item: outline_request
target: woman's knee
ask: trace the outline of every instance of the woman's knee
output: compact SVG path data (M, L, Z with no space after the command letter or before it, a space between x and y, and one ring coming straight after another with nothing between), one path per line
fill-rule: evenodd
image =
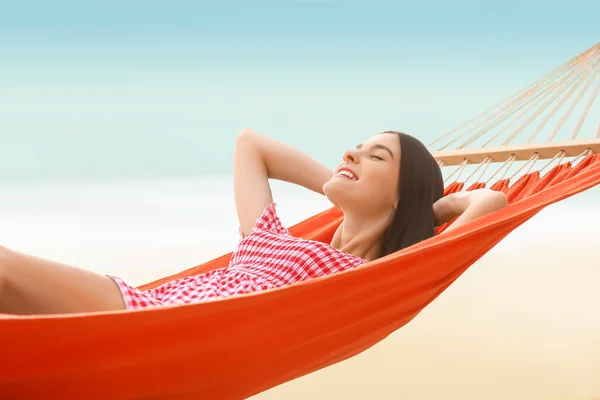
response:
M4 248L0 246L0 310L1 312L3 308L2 305L3 301L2 300L2 294L4 290L5 285L6 285L7 276L8 270L7 272L6 258L4 254Z
M1 290L2 284L6 282L8 276L10 265L10 251L6 248L0 246L0 292Z
M0 312L6 304L6 296L8 296L11 289L11 282L14 281L15 270L15 265L18 264L15 260L15 252L7 248L0 246ZM12 285L14 286L14 282Z

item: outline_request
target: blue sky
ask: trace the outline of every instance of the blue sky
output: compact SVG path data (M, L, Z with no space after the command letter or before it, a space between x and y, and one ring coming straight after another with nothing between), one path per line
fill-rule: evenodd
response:
M0 176L17 173L20 178L109 175L114 176L185 175L229 171L233 139L237 130L248 125L296 146L331 164L345 148L383 129L402 129L427 140L438 136L600 41L600 2L493 2L271 1L126 1L2 1L0 19Z
M0 15L0 31L5 35L3 55L42 52L57 50L59 55L69 51L118 52L125 49L139 55L159 49L165 53L199 55L210 49L214 56L234 56L240 52L272 58L278 50L287 54L318 55L326 58L355 52L385 55L392 58L400 56L398 49L417 54L435 53L469 55L478 50L486 56L496 55L501 58L535 50L538 56L563 53L563 57L573 52L574 47L583 48L593 45L600 33L597 17L600 12L600 3L591 1L573 2L458 1L394 2L371 1L154 1L11 1L4 1ZM22 46L21 41L32 46Z

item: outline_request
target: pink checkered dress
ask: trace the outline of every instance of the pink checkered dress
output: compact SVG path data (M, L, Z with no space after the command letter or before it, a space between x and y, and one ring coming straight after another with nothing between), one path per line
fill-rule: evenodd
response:
M346 270L365 264L367 260L340 251L325 243L293 237L282 224L276 213L274 202L264 210L250 234L240 240L227 267L171 281L153 289L142 291L125 283L121 279L111 276L121 290L127 308L131 309L151 306L174 305L206 301L271 289Z

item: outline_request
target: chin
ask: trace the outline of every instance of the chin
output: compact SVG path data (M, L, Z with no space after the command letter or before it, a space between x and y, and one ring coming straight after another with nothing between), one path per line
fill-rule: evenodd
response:
M335 207L340 208L339 201L339 197L342 195L342 191L336 183L331 180L324 184L323 189L324 194L327 198Z
M359 199L356 199L355 190L351 190L354 189L347 186L349 182L338 181L332 180L326 183L323 187L323 191L325 195L332 204L337 208L342 209L345 207L351 207L355 204L360 203Z

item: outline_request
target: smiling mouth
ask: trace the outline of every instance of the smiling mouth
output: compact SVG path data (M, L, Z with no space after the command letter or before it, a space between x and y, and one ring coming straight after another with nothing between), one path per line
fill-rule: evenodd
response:
M359 179L350 171L346 170L342 170L336 174L336 177L341 177L352 180L354 180L355 181Z

